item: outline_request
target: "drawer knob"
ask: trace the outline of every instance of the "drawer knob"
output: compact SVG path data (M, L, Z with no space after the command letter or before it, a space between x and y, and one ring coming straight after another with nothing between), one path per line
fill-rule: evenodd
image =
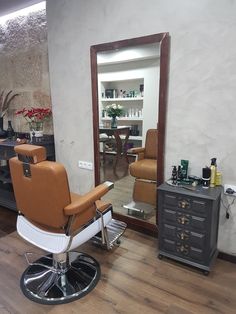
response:
M189 253L188 245L182 245L179 247L177 247L177 251L185 255L188 255Z
M189 202L185 200L182 200L178 202L178 206L183 209L189 208L190 207L190 203Z
M189 239L189 235L187 234L183 231L183 232L178 233L177 236L182 240L188 240Z
M188 224L189 223L189 219L184 216L179 217L177 218L177 222L183 225Z

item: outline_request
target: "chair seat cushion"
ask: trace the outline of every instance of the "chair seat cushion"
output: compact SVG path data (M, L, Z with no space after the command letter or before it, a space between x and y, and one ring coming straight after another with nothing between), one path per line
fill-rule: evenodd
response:
M132 163L130 166L130 173L133 177L156 181L157 177L157 163L156 159L143 159Z

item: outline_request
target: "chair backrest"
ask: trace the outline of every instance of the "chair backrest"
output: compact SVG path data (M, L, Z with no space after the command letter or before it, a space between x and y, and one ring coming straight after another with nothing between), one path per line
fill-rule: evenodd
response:
M145 154L144 158L153 159L157 159L157 143L158 133L157 129L149 129L146 134L145 149Z
M68 180L65 168L59 163L46 160L46 151L44 147L25 144L15 146L15 151L18 155L9 160L11 175L16 202L18 210L24 214L27 219L46 227L62 228L68 223L68 217L64 215L64 207L71 203Z

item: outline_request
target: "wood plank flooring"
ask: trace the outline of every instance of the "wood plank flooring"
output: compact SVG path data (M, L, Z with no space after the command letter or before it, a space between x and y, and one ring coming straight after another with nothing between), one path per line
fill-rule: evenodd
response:
M0 237L4 236L16 230L16 223L17 213L13 211L6 208L0 206ZM0 313L1 314L1 311Z
M20 277L27 265L23 255L27 251L42 253L40 250L23 241L15 232L0 239L0 314L24 314L65 313L108 314L143 313L147 314L158 313L178 314L209 313L213 314L218 313L232 314L236 312L236 265L231 263L217 259L216 263L211 274L207 278L199 271L166 259L161 260L157 259L157 239L130 230L126 230L120 246L109 252L88 243L80 247L80 251L90 254L98 260L101 266L102 277L100 281L94 290L82 299L64 305L50 306L37 304L25 298L21 292L19 285Z
M128 164L125 158L123 157L119 159L116 167L114 169L113 165L115 161L115 155L108 155L107 153L106 159L104 162L101 158L100 172L100 176L101 182L103 182L107 180L114 182L123 178L128 175L129 170L129 165L131 162L135 161L135 159L133 156L129 156L129 164Z

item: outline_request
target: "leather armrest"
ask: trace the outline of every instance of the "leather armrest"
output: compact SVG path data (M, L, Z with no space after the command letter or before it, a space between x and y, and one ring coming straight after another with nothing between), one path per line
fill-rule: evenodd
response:
M99 185L89 192L74 201L70 204L65 207L64 209L65 215L69 215L68 216L76 214L81 213L89 208L94 205L94 203L107 193L113 186L112 184L112 187L110 183L106 182L104 183Z
M102 201L101 200L97 200L95 203L96 207L98 210L98 211L102 213L104 211L110 206L111 206L111 203Z
M145 159L144 158L145 148L141 147L136 147L138 148L134 148L130 149L130 152L134 154L135 154L139 155L137 156L137 160Z
M144 153L145 149L146 148L140 147L136 147L138 148L132 148L128 151L131 151L129 152L135 154Z

